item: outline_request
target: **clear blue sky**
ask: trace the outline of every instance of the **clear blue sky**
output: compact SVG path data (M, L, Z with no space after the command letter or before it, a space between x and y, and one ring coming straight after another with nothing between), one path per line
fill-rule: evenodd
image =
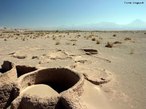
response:
M126 24L131 22L137 19L141 20L146 21L146 0L140 0L144 2L144 4L139 5L131 4L133 5L125 4L124 5L124 0L5 0L0 0L0 27L6 26L7 27L28 28L43 28L47 27L49 28L58 27L75 26L80 25L80 26L88 24L95 24L99 22L112 22L120 24ZM130 0L133 1L141 1L139 0ZM125 0L126 1L131 1L129 0Z

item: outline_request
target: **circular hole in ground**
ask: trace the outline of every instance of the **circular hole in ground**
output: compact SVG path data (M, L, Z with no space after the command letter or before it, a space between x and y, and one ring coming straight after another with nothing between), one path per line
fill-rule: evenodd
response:
M51 87L56 91L59 93L60 93L70 88L76 84L80 79L80 76L74 72L68 69L62 68L48 68L50 69L45 69L39 70L35 72L31 73L33 74L26 75L23 79L21 84L23 89L24 89L29 86L35 84L45 84Z

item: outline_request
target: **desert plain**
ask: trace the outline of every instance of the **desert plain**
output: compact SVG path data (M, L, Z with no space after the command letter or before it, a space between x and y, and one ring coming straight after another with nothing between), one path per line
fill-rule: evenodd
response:
M2 29L0 32L0 65L2 65L5 60L11 61L17 65L27 65L35 67L54 68L68 68L79 73L83 75L85 79L83 87L84 91L80 99L83 103L87 109L146 109L146 93L145 95L146 87L145 85L146 81L146 31L42 31L26 30L22 30ZM43 94L48 94L42 90L47 88L47 86L40 85L40 90L38 86L34 87L37 89L31 91L32 94L38 93ZM0 76L3 75L1 71Z

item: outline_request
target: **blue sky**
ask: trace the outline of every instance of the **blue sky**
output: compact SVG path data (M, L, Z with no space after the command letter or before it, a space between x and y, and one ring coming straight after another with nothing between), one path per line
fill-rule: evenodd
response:
M0 0L0 27L7 26L5 27L22 28L53 28L81 26L90 25L94 24L93 25L103 22L110 22L120 24L127 24L132 22L138 19L143 21L146 22L146 0L141 0L145 3L143 4L138 4L140 5L132 4L124 4L124 1L131 1L129 0ZM142 1L140 0L130 0L133 1Z

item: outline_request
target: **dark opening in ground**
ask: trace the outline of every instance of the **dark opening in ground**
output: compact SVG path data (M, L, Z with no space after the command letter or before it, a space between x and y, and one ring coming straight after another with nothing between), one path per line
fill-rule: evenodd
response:
M2 65L1 64L0 72L3 73L4 73L12 69L13 67L13 63L12 63L8 61L4 61Z
M79 80L80 78L78 75L71 71L67 69L61 68L57 68L59 69L51 68L53 69L49 69L41 70L36 77L36 80L37 84L44 83L42 84L46 84L50 86L59 93L68 89L75 85Z
M27 66L17 65L16 67L17 73L17 77L19 77L24 74L37 70L37 68L35 67L31 67Z

